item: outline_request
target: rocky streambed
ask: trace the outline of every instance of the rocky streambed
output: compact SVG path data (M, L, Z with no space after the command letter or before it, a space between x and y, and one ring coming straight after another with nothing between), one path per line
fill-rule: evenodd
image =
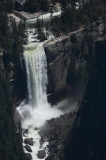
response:
M62 115L58 118L54 118L46 122L46 125L42 128L41 129L39 133L41 137L40 143L41 145L42 147L42 145L45 141L47 139L49 143L47 147L48 147L49 155L46 159L47 160L62 160L64 156L64 151L63 153L64 147L64 142L66 138L69 133L69 132L72 128L77 114L77 110L79 109L76 109L72 111L72 112L64 114L65 115Z
M39 133L39 138L38 138L40 143L39 144L39 150L36 156L37 159L40 159L45 160L43 159L50 160L62 160L64 156L64 142L67 137L67 136L72 129L77 113L77 109L78 111L77 107L76 109L69 113L64 114L57 118L54 118L46 122L45 126L41 127ZM29 135L30 131L29 129L23 129L22 133L24 137L23 142L24 149L28 160L32 160L32 149L34 146L35 148L34 143L36 143L32 137L28 138L28 133ZM48 140L48 145L45 145L45 141L46 143ZM36 131L36 128L35 129Z

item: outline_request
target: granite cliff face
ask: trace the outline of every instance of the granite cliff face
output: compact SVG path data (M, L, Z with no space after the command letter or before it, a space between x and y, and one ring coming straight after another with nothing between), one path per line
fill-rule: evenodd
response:
M69 133L67 137L67 141L65 151L65 159L68 160L101 160L99 159L105 160L106 158L106 135L106 92L106 45L106 41L102 40L96 42L96 51L95 59L91 76L90 77L84 97L80 108L73 128L73 131Z
M77 31L73 32L68 35L64 37L58 38L53 41L46 44L45 46L45 50L47 58L48 68L48 94L49 94L48 98L51 102L52 99L61 99L69 93L73 92L74 88L74 87L78 81L78 76L77 71L78 65L82 62L86 61L81 54L81 46L83 42L83 39L86 34L93 37L94 41L101 37L103 28L101 19L86 28L82 28ZM73 37L75 37L76 40L75 41Z
M81 62L85 62L86 61L81 54L81 53L80 49L83 41L83 37L87 34L93 37L95 42L98 38L100 38L101 37L103 28L102 24L102 20L101 19L96 22L86 28L86 29L82 28L67 35L56 39L53 41L49 42L44 46L45 48L45 52L47 57L48 69L48 98L49 102L54 103L58 101L60 101L69 95L72 94L75 89L76 85L78 82L78 74L77 72L78 66ZM9 61L9 57L1 54L0 59L1 63L0 64L1 65L0 70L5 73L8 73L9 80L12 88L13 96L16 100L21 98L25 98L26 96L26 89L27 91L26 82L26 76L22 53L15 59L18 59L18 62L16 63Z

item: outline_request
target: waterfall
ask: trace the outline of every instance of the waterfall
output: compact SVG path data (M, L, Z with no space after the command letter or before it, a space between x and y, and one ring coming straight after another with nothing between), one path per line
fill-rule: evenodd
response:
M50 105L47 100L47 81L48 83L47 74L47 64L46 55L44 50L44 46L43 46L46 41L43 42L37 41L38 39L35 38L35 31L34 29L28 29L28 43L25 47L24 45L24 58L26 71L27 81L28 98L27 101L23 101L18 108L19 111L24 120L22 123L27 129L31 124L33 127L39 127L45 124L46 120L57 117L61 114L62 114L61 111L56 108L56 106L52 107ZM38 42L33 41L33 39L37 39L35 40ZM50 39L54 37L52 36L50 36Z
M44 104L45 103L47 103L47 96L46 92L47 88L47 66L46 57L43 45L42 46L42 43L37 46L38 47L33 48L29 48L25 50L24 54L24 58L26 67L27 81L28 94L28 98L29 102L32 107L38 107Z
M44 43L48 41L50 39L54 38L54 36L50 34L47 41L41 42L37 39L37 35L35 35L35 29L31 28L27 28L28 38L28 44L24 46L24 53L23 55L25 63L27 82L28 98L22 102L21 102L20 106L17 107L18 112L20 113L23 118L22 122L23 136L23 144L25 153L29 152L25 149L25 145L24 140L27 138L32 138L33 140L34 145L30 147L32 151L30 154L31 154L33 160L40 160L37 156L38 151L41 150L45 150L46 154L45 158L41 160L43 160L48 156L47 149L48 141L44 142L42 146L40 146L40 140L41 138L39 134L40 127L44 126L46 121L47 120L58 117L62 114L64 114L55 106L51 107L47 100L47 85L48 81L47 76L47 64L46 55L44 49ZM51 16L48 13L46 16L45 14L45 19L46 19ZM37 20L37 19L28 22L29 24ZM27 128L28 132L28 133L25 134L24 132ZM57 12L56 15L58 15Z

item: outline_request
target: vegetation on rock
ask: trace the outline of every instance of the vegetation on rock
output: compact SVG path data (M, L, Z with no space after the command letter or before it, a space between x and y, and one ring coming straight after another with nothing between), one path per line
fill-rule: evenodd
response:
M62 12L61 17L54 17L52 20L52 25L53 23L52 29L53 31L57 36L61 34L59 33L66 33L72 31L76 29L76 30L83 25L83 26L88 25L93 22L97 20L98 18L99 17L105 14L106 11L105 4L104 0L91 0L87 1L69 0L70 1L64 0L59 0L60 4L61 4ZM78 3L78 8L77 6ZM58 25L55 25L56 24Z

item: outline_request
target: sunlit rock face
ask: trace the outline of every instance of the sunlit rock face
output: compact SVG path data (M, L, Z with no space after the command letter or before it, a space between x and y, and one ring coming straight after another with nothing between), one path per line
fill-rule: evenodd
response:
M101 36L102 35L103 27L101 19L96 22L92 23L93 24L89 26L84 29L85 28L82 28L73 32L66 36L60 37L54 40L55 41L48 42L45 46L45 52L47 57L48 71L48 98L50 102L58 101L55 99L57 98L58 100L62 97L64 98L69 93L73 94L71 93L75 90L74 85L76 88L76 84L78 84L78 76L77 72L78 66L81 61L86 61L81 54L80 50L82 45L84 36L87 34L93 37L94 41L98 40ZM72 39L73 36L75 36L77 40L77 41L75 44ZM79 48L79 51L76 49Z

